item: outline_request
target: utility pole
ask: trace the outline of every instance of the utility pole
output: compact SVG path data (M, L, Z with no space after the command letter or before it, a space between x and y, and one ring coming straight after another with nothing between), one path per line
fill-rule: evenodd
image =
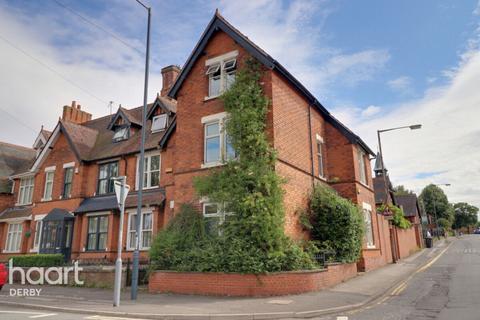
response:
M149 68L150 42L151 11L151 8L146 6L138 0L135 0L148 11L148 16L147 28L146 51L145 69L144 92L143 108L142 117L141 142L140 150L138 186L137 211L135 219L135 249L133 255L132 271L131 294L131 300L137 300L138 286L139 262L140 240L140 226L142 210L143 198L144 165L145 161L145 148L146 120L147 108L148 90Z
M121 287L122 277L122 259L123 231L124 216L125 206L125 201L129 191L130 187L126 183L126 176L120 176L122 177L113 178L115 187L115 191L120 211L120 215L119 232L118 239L117 256L115 268L114 298L113 306L117 307L120 306Z

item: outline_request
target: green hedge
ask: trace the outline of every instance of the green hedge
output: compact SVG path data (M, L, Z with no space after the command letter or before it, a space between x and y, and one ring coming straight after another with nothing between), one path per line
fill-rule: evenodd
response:
M13 266L24 267L49 267L60 266L64 265L64 258L62 254L32 254L34 255L29 255L17 256L13 257Z
M364 224L362 215L358 207L349 200L339 196L332 188L322 185L316 185L312 193L310 199L310 209L301 219L304 226L311 232L312 238L317 244L320 250L330 253L331 260L338 262L343 262L350 263L355 262L359 259L363 241L364 229Z

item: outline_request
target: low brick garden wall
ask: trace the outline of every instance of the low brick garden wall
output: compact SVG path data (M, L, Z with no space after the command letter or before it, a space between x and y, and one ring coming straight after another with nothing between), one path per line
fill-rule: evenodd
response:
M357 272L356 263L350 264L334 264L330 265L324 270L284 272L256 275L251 274L221 273L184 272L168 271L156 271L151 273L149 281L149 293L167 293L225 296L248 296L252 297L263 296L274 296L304 293L318 291L333 286L356 276Z

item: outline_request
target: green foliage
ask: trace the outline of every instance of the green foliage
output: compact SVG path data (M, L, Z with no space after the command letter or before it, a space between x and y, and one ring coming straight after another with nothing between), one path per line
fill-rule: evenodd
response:
M463 227L467 227L474 226L478 223L478 215L479 209L474 206L464 202L454 204L454 218L453 229L459 229Z
M339 196L334 190L329 187L322 185L317 185L312 192L310 199L310 209L308 213L308 219L302 219L303 221L307 220L308 224L303 224L310 227L312 238L318 243L318 247L322 250L330 251L334 252L333 260L341 262L356 262L360 256L363 241L364 229L364 224L362 214L358 207L348 200Z
M439 218L437 221L438 227L442 228L442 229L446 230L451 228L451 222L448 220L444 218Z
M391 213L393 217L392 222L393 225L402 229L407 229L411 227L411 224L409 220L404 217L404 213L402 209L396 206L392 205L387 205L383 204L377 208L377 211L383 213L387 212Z
M174 218L165 231L159 233L151 250L151 258L156 268L186 271L211 271L253 273L305 269L317 267L308 250L290 240L284 233L284 220L282 180L275 172L276 152L270 145L266 136L266 118L269 102L263 93L259 82L261 75L258 64L252 61L246 61L246 67L237 73L235 83L222 97L227 115L226 130L238 158L226 162L221 168L212 169L209 175L196 178L193 183L199 197L208 197L209 201L225 205L224 212L232 212L221 226L218 234L205 236L205 226L200 213L187 213L181 212ZM196 214L199 218L190 219ZM190 206L189 212L193 210Z
M397 185L399 186L394 187L394 194L397 195L405 195L414 194L414 192L413 191L406 188L402 185Z
M64 258L62 254L34 254L32 255L28 255L16 256L12 257L14 266L25 267L51 267L60 266L64 265Z
M452 222L454 221L454 210L452 205L448 201L447 197L441 188L433 184L430 184L421 191L420 198L423 203L426 213L430 214L437 217L439 219L444 218Z

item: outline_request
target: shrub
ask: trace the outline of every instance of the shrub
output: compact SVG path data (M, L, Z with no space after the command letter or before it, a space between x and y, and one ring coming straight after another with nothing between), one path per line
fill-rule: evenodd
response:
M379 212L389 212L393 214L393 217L392 224L402 229L407 229L411 227L411 224L409 220L404 217L404 213L402 209L396 206L392 205L383 205L377 208L378 213Z
M48 267L61 266L65 263L63 254L32 254L34 255L13 256L13 265L20 267Z
M349 263L356 262L360 256L363 241L364 225L362 215L358 207L348 200L339 196L332 188L322 185L316 185L312 193L310 199L310 208L303 220L307 222L303 225L310 230L313 239L318 242L319 249L333 252L333 260L340 262L345 262Z

